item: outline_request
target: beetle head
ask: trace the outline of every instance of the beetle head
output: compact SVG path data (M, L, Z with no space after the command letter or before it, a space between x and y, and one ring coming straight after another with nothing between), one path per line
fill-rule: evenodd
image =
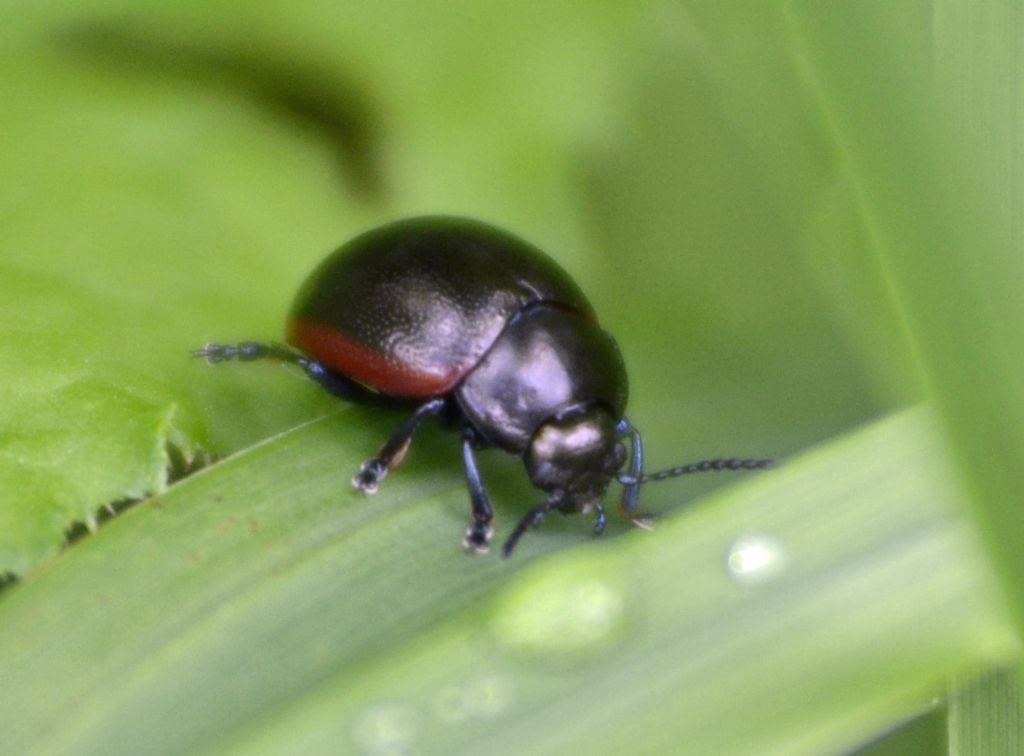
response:
M536 431L524 459L532 483L540 489L557 494L564 500L558 508L570 511L579 511L587 509L602 498L612 477L622 466L626 458L626 450L617 440L615 422L606 410L595 404L566 414L546 422Z

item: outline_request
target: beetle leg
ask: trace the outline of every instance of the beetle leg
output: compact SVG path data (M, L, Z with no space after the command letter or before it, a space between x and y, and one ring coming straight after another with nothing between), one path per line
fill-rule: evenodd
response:
M593 527L593 531L595 535L600 535L604 532L607 520L604 508L602 503L599 500L594 506L597 513Z
M540 524L551 510L558 507L563 497L556 492L550 495L545 501L535 507L521 519L503 546L502 551L504 557L509 557L514 549L518 541L527 530Z
M236 345L229 345L210 343L201 349L193 351L193 356L205 358L209 365L236 359L245 362L263 359L276 360L296 365L302 369L310 378L330 393L352 402L365 403L387 403L381 395L352 380L333 372L321 363L283 345L252 342L243 342Z
M463 540L463 544L467 551L478 554L486 553L489 549L489 545L493 532L492 522L493 512L490 501L476 464L474 448L479 436L467 425L463 430L462 435L464 468L470 495L472 520Z
M366 494L376 493L379 485L389 471L401 462L416 431L425 420L440 413L446 407L446 400L442 398L435 398L419 406L381 448L377 455L364 463L351 481L356 488Z
M628 471L628 476L631 482L623 484L623 491L620 503L620 510L624 518L628 520L634 525L651 531L655 516L638 511L640 488L640 481L643 476L643 443L639 430L624 417L616 427L618 433L629 436L631 450Z
M621 434L630 436L631 448L628 475L635 482L624 485L620 506L621 513L628 519L633 519L637 512L640 488L639 480L643 470L643 447L641 435L637 429L629 423L628 419L623 418L615 429Z

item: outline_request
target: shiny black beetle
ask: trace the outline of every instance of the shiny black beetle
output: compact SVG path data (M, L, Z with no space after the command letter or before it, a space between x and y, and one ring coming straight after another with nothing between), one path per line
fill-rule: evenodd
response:
M540 523L549 511L596 512L594 533L602 533L606 523L602 499L613 477L624 486L620 509L635 525L647 523L637 509L641 483L706 470L763 468L770 460L712 460L644 476L641 436L624 416L627 397L627 374L615 340L599 326L593 309L573 280L545 254L514 236L479 222L453 217L422 217L397 222L369 231L342 246L315 270L298 294L287 322L289 347L248 342L235 345L210 344L194 353L212 362L272 358L296 364L330 393L355 402L415 406L414 412L353 479L354 487L371 495L390 470L399 464L422 421L439 415L461 431L463 458L473 514L463 545L472 552L487 552L492 533L493 510L475 462L475 451L492 445L523 457L532 484L546 493L546 498L523 517L502 547L508 557L525 530ZM621 439L631 442L628 456ZM619 473L629 458L627 474Z

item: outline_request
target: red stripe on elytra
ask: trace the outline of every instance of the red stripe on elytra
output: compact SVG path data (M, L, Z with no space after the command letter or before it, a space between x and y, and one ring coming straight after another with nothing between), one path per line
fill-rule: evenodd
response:
M466 371L456 366L443 373L418 370L362 345L350 341L333 327L294 319L288 326L288 341L335 372L391 395L414 398L435 396L448 393L464 375Z

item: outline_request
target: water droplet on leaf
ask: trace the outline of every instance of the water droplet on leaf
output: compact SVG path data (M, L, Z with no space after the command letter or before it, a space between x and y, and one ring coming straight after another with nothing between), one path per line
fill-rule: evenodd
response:
M730 546L726 560L726 565L731 577L738 583L749 586L760 584L775 578L784 570L786 556L783 545L777 538L763 533L755 533L739 537Z

